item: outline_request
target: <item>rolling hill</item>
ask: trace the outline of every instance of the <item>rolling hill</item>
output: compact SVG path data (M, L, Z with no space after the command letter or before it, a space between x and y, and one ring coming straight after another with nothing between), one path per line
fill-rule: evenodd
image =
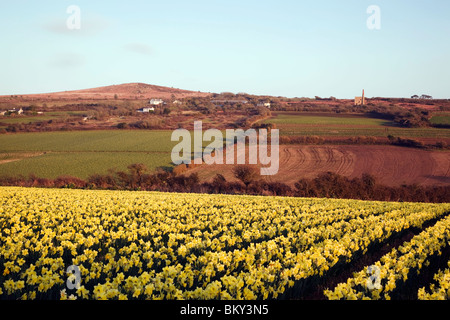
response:
M174 97L177 99L191 96L202 97L209 96L210 93L196 91L192 91L175 88L153 85L142 83L124 83L126 84L112 85L86 89L37 94L13 95L6 95L0 96L0 100L20 98L20 99L33 100L78 100L101 99L114 99L116 94L118 99L147 99L156 98L167 99Z

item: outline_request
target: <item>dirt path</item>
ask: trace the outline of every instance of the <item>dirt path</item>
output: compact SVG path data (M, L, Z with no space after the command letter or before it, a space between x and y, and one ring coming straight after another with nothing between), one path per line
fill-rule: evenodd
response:
M11 162L19 161L26 158L34 157L39 156L45 154L42 152L36 152L34 153L15 153L7 154L9 153L1 154L0 155L0 165L3 164Z

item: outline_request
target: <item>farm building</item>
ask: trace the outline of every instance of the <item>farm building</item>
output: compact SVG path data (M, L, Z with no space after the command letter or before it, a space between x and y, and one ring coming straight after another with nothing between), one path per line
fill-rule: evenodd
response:
M151 99L149 102L149 104L154 105L160 105L164 103L162 99Z
M23 113L23 109L21 108L18 110L14 108L13 109L2 111L1 110L0 115L4 115L9 112L10 113L14 113L21 114Z
M364 89L362 92L362 96L360 97L355 97L354 105L356 106L359 105L365 105L365 98Z
M271 107L271 103L269 102L265 102L263 103L258 103L257 106L260 107L265 107L269 108Z
M146 113L152 112L156 110L155 109L154 107L145 107L138 109L137 112Z

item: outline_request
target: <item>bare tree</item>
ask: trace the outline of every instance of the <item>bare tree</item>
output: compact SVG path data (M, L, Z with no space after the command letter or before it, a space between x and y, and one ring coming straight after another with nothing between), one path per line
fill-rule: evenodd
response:
M259 178L259 174L257 168L253 166L247 165L238 165L233 168L233 173L235 177L243 182L247 189L249 184L255 181Z
M148 169L145 164L139 163L134 163L136 164L132 164L127 167L129 171L129 182L131 187L134 188L141 187L143 183L143 176L148 170Z

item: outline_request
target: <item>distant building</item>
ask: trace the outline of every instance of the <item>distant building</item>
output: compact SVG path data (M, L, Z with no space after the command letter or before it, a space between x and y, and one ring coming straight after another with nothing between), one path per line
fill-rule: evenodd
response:
M5 113L7 112L21 114L23 113L23 109L21 108L18 110L17 110L15 108L5 111Z
M139 109L138 108L137 112L146 113L152 112L156 109L153 107L144 107Z
M151 99L149 102L149 104L154 105L160 105L164 103L165 102L161 99Z
M246 100L211 100L211 101L215 106L219 106L221 107L225 105L226 104L232 105L237 104L246 104L249 102Z
M354 105L356 106L359 105L365 105L365 98L364 89L362 92L362 96L360 97L355 97Z
M419 96L418 95L415 95L411 96L411 99L419 99Z
M269 108L271 107L271 103L269 102L265 102L263 103L258 103L257 106L260 107L265 107Z

